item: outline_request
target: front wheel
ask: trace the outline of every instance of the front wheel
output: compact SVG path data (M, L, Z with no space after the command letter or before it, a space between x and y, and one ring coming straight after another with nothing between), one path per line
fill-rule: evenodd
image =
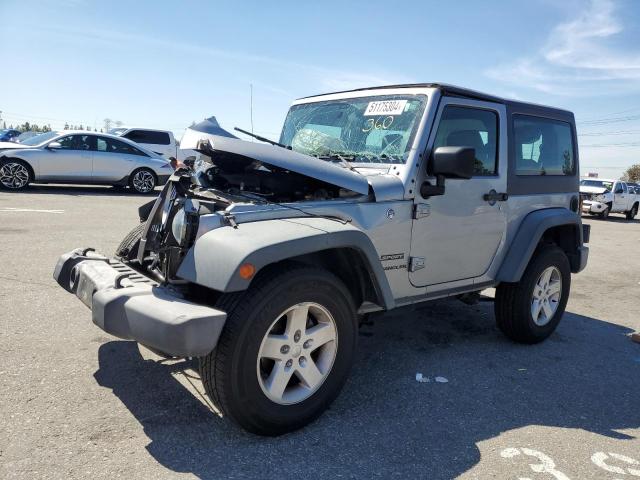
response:
M0 162L0 185L7 189L14 190L21 190L26 188L33 179L31 171L28 165L23 161L15 159L7 159Z
M339 279L325 270L299 265L280 268L256 279L250 289L243 293L223 297L218 305L227 311L228 317L216 349L200 360L200 373L207 394L220 409L248 431L262 435L278 435L298 429L316 419L338 395L347 377L353 360L357 337L357 323L354 303L347 289Z
M610 207L608 206L599 214L601 219L603 219L603 220L608 218L610 211Z
M506 336L517 342L531 344L540 342L547 338L556 328L560 321L565 309L570 290L571 273L568 259L564 251L556 246L549 246L539 249L528 265L519 283L502 283L496 288L495 309L495 314L498 327Z
M153 192L155 188L157 183L155 174L150 170L146 168L141 169L137 170L132 174L129 182L129 186L138 193L144 194Z

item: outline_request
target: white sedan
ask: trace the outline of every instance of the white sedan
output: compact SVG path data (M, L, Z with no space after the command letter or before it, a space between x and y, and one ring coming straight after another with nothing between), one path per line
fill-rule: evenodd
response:
M46 132L30 138L19 144L0 142L0 185L6 189L19 190L25 188L32 182L48 183L103 184L118 186L128 186L138 193L148 193L153 191L157 185L163 185L174 170L169 162L161 156L125 139L111 135L79 131Z

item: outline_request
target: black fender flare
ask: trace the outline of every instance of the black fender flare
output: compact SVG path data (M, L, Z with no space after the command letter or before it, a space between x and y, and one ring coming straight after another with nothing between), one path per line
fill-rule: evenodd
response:
M583 246L582 220L578 214L565 208L550 208L535 211L528 214L521 222L499 270L496 279L501 282L518 282L522 276L538 245L545 232L551 228L559 226L574 225L576 229L576 237L577 241L575 246L576 252L587 248Z
M228 226L221 227L203 234L185 256L176 273L178 277L220 292L234 292L246 290L254 277L246 280L239 275L239 267L246 263L252 264L257 272L269 265L299 256L332 249L353 249L361 255L371 276L380 305L388 310L395 306L394 298L388 281L374 245L366 234L355 226L324 218L311 218L275 219L240 224L235 228Z

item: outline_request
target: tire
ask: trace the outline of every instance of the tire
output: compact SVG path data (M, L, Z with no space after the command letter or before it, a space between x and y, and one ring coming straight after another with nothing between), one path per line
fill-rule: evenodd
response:
M631 210L627 212L626 213L626 219L629 220L633 220L636 216L638 212L638 204L634 204Z
M600 218L603 219L603 220L608 218L610 211L610 207L607 206L607 208L599 214Z
M157 185L157 178L154 172L147 168L141 168L134 171L130 176L129 183L130 188L136 192L142 194L152 193Z
M200 374L207 394L216 405L243 428L255 434L275 436L301 428L319 417L338 395L349 373L357 343L357 322L354 302L344 284L332 274L324 270L292 263L258 276L248 291L237 294L223 295L217 306L226 311L228 316L216 349L200 360ZM321 344L319 336L317 345L307 346L306 338L312 338L312 328L319 327L322 319L324 331L336 333L334 339ZM290 329L294 315L285 316L286 311L301 312L307 322L299 338L292 334L295 329ZM276 371L290 372L282 384L283 394L276 387L270 388L270 378L276 378ZM303 371L311 372L311 363L321 376L305 385ZM280 332L279 342L269 351L268 335ZM277 353L281 360L268 360L263 354L264 350ZM278 350L277 345L287 345Z
M138 248L145 225L145 223L141 223L133 228L123 239L115 251L115 256L127 260L134 260L137 256Z
M33 180L33 173L30 166L24 161L16 159L4 159L0 161L0 186L5 189L10 190L24 190Z
M553 244L539 249L529 263L519 283L502 283L497 288L494 308L497 325L502 332L510 339L520 343L533 344L543 341L555 330L560 321L565 310L570 291L571 273L568 259L564 251ZM541 291L536 289L536 285L544 273L553 268L549 285L549 289L558 288L559 298L554 299L552 295L548 295L548 310L539 302L534 305L534 293ZM534 320L534 306L538 307L539 316ZM554 278L559 279L560 283L559 287L553 282ZM550 315L546 314L550 311L554 312Z

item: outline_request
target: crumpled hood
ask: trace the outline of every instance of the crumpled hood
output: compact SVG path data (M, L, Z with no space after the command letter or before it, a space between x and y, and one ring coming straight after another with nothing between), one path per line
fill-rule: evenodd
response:
M211 133L197 129L201 124L188 128L182 138L180 144L180 148L198 150L198 142L209 140L214 151L222 151L246 157L260 162L307 176L365 195L369 193L369 182L363 175L351 170L323 160L284 148L263 143L240 140L222 129L217 123L210 122L213 118L207 120L211 125Z
M579 192L583 193L598 194L602 194L606 192L607 190L606 188L602 187L584 186L580 186Z
M0 150L15 149L33 148L31 146L18 143L10 142L0 142Z

